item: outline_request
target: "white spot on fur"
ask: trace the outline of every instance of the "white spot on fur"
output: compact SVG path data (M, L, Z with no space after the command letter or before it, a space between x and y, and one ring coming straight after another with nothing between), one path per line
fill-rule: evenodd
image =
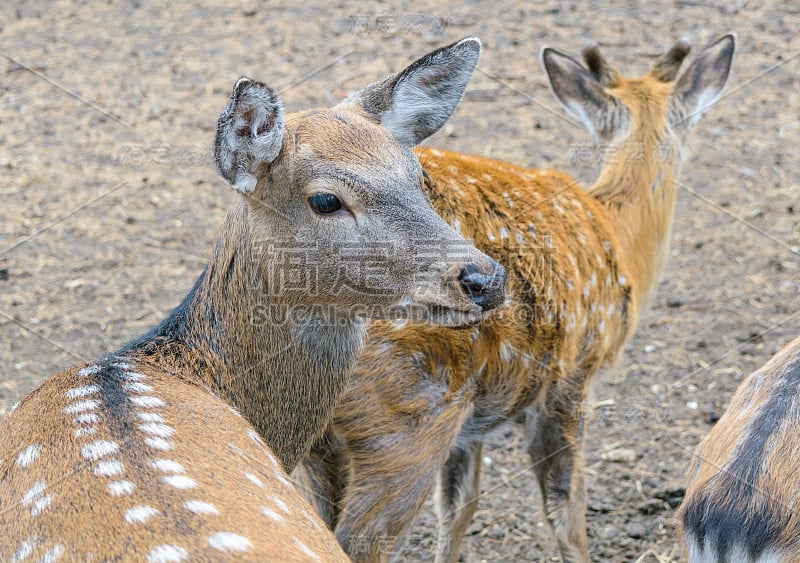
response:
M165 405L164 401L156 397L152 396L147 396L143 396L129 397L129 400L137 406L145 408L153 408L166 406Z
M263 441L255 430L249 428L247 431L248 436L256 443L273 466L275 469L281 468L277 461L273 454L268 450Z
M147 505L141 505L128 509L125 513L125 521L131 524L140 523L144 523L153 516L159 514L159 510Z
M514 354L513 348L507 342L503 342L500 347L500 357L502 361L506 362L510 361Z
M234 444L230 443L226 444L233 452L246 459L250 459L249 458L246 452Z
M85 397L96 393L99 391L99 387L96 385L87 385L70 389L65 392L65 396L70 399L75 399Z
M270 494L269 498L273 504L286 514L291 514L291 512L286 504L283 500L276 496Z
M215 549L222 551L245 551L253 545L250 540L242 536L228 532L219 532L208 537L208 544Z
M164 424L156 423L147 423L139 425L139 429L146 433L164 438L168 438L174 434L174 429Z
M516 239L516 242L520 244L524 243L524 236L521 232L517 231L515 235Z
M52 495L47 495L34 501L34 505L31 509L30 513L33 518L37 516L51 505L52 499Z
M93 365L82 369L77 372L78 377L85 377L96 374L102 371L102 367L97 365Z
M496 238L492 232L488 231L487 231L486 235L487 235L488 240L493 242L494 240L495 242Z
M19 549L14 554L13 562L21 561L25 559L31 555L38 542L37 537L31 537L23 541Z
M160 458L152 461L151 466L160 471L170 473L185 473L184 467L179 463L175 461L167 459Z
M32 462L36 460L41 450L39 446L34 445L30 445L17 456L15 463L17 467L21 468L25 468L29 466Z
M146 445L154 449L161 451L167 451L171 450L173 446L165 440L161 438L155 437L146 437L144 441Z
M289 488L293 488L294 486L284 475L281 469L276 469L273 473L276 478L284 485Z
M626 284L627 280L625 276L621 274L619 276L618 274L617 280L619 285L623 286Z
M451 223L451 228L461 235L462 232L460 223L458 219L454 219Z
M116 442L103 440L98 440L82 447L81 451L83 458L93 461L99 460L100 458L119 452L119 446Z
M263 482L255 475L251 473L248 472L244 472L244 474L247 478L249 480L257 486L263 488L264 486Z
M73 418L73 424L88 424L88 425L97 423L99 420L99 415L94 413L85 413Z
M266 516L274 520L279 522L283 522L284 520L283 516L264 506L261 506L261 512Z
M135 488L135 484L129 481L125 480L120 480L108 484L107 487L110 493L114 496L123 496L131 493Z
M59 544L57 544L47 552L39 559L39 563L54 563L60 558L64 551L64 547Z
M178 546L165 544L153 548L149 553L147 559L148 563L175 563L187 560L189 559L189 554L187 550Z
M206 502L198 500L192 500L184 502L184 507L191 512L199 514L218 514L219 512L217 508L213 504Z
M152 392L153 388L150 386L142 383L136 382L131 382L123 385L123 389L126 391L136 393L141 393Z
M509 236L509 232L507 228L503 226L501 226L499 232L501 240L505 240Z
M66 414L75 414L93 410L94 410L101 404L96 400L91 399L82 401L69 405L62 410Z
M142 413L137 413L137 418L143 422L148 422L163 423L164 421L163 417L154 413L144 412Z
M94 469L94 473L99 476L107 477L118 476L123 472L124 468L123 464L117 460L106 460L98 463Z
M133 383L137 383L148 377L143 374L136 372L127 372L123 374L123 378L128 382Z
M313 559L317 561L321 561L320 557L302 542L295 537L294 543L301 551Z
M45 481L38 481L27 491L23 495L21 502L23 506L28 506L41 496L47 486Z
M183 475L170 475L162 478L162 481L173 487L179 489L184 490L196 487L198 484L195 480L187 476Z

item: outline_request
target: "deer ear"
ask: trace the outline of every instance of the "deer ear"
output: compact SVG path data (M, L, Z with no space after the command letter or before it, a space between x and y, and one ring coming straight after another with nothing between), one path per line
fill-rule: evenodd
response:
M481 45L477 38L468 38L429 53L413 63L403 71L384 80L373 84L356 93L341 105L361 109L382 124L401 145L415 146L437 131L452 115L460 102L468 82L478 61Z
M729 77L736 48L736 36L731 32L704 49L680 77L674 86L671 102L676 110L675 114L679 117L678 122L671 125L687 132L692 128L707 110L711 108L719 99Z
M251 193L255 188L257 181L257 168L260 163L268 164L275 160L281 150L285 128L282 104L277 94L264 84L242 76L235 84L228 104L218 119L215 143L215 161L220 174L236 189L245 193Z
M540 61L547 75L551 91L570 116L581 122L596 139L610 139L625 126L627 115L622 105L614 97L607 93L601 83L574 58L548 47L543 47L540 53Z

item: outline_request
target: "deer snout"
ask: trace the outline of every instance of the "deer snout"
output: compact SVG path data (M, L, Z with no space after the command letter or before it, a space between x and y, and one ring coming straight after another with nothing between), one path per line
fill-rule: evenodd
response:
M470 300L484 311L492 310L504 302L505 296L505 290L506 272L504 267L492 260L493 268L490 274L481 272L476 264L469 263L463 267L458 277L459 285Z

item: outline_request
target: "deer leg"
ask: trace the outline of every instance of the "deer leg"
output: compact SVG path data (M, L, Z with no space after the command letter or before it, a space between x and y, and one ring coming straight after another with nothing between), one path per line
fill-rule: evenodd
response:
M336 537L353 561L388 561L410 527L436 482L437 473L454 445L467 409L464 403L451 403L437 413L418 417L400 418L378 417L363 420L364 426L358 429L357 440L352 432L345 443L343 457L346 461L347 481L335 530ZM385 426L375 423L378 419L387 421ZM348 429L353 432L352 424Z
M575 410L556 412L540 412L531 407L526 413L525 427L529 453L540 490L545 513L558 543L562 561L566 563L589 561L587 544L585 510L586 506L583 459L583 432L584 416L578 403Z
M436 550L436 563L455 563L459 561L460 547L466 530L478 506L480 490L480 477L482 442L475 441L463 448L459 447L453 448L446 463L438 474L436 494L436 506L439 525Z

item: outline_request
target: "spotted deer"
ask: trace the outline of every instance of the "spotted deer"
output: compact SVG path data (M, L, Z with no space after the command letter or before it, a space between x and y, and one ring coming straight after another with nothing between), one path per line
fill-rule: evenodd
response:
M364 317L412 317L440 327L473 325L504 300L504 269L464 240L435 213L422 188L424 172L410 148L440 128L457 106L480 54L479 40L467 39L428 54L402 72L368 87L344 106L285 115L277 94L264 84L241 78L218 122L215 156L220 173L239 193L226 218L209 263L181 304L157 327L112 354L53 375L26 397L0 425L0 560L137 560L159 562L188 560L343 561L347 559L332 534L293 488L287 474L323 430L363 340Z
M482 250L505 265L508 272L507 302L477 327L464 331L446 331L433 327L405 327L378 320L370 324L366 342L345 395L327 432L294 477L311 491L315 505L349 555L356 561L388 560L434 486L439 520L436 561L457 561L462 538L478 503L482 442L489 432L509 420L523 421L533 470L563 561L588 561L582 452L588 413L584 407L593 374L616 360L635 329L639 313L652 292L668 253L680 156L686 136L704 112L718 100L728 77L735 48L734 35L727 35L705 49L678 79L678 70L690 47L686 41L677 42L642 78L627 79L606 62L595 45L582 52L588 67L551 48L542 49L541 60L556 99L617 157L606 160L596 181L584 191L573 178L556 171L527 169L494 160L426 148L416 150L425 171L425 189L441 216Z
M685 498L678 512L679 533L684 543L685 553L691 563L716 563L722 561L761 563L800 561L800 520L797 509L800 500L798 456L800 452L800 338L797 338L741 383L724 414L695 450L689 472Z

